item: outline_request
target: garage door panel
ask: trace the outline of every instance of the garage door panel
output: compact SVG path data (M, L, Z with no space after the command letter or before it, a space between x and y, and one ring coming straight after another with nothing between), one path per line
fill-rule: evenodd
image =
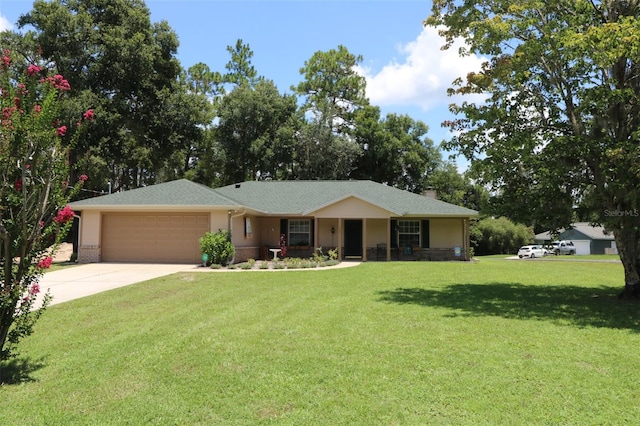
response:
M108 261L163 262L196 263L200 262L199 238L210 230L209 214L169 213L145 214L123 213L109 213L102 216L102 261Z

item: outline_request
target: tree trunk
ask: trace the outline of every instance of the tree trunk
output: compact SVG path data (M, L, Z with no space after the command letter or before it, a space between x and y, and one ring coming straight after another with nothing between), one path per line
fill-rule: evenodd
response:
M625 212L628 213L634 213L620 219L617 229L613 229L614 236L619 254L623 265L625 278L625 286L623 291L619 294L619 298L623 298L627 299L631 298L640 299L640 227L638 224L639 218L635 215L635 211Z

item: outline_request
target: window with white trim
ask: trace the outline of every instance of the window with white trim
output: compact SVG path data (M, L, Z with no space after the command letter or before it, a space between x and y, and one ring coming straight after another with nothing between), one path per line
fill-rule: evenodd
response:
M420 247L420 220L398 220L397 224L398 232L398 241L400 247Z
M288 246L309 246L311 241L310 234L311 228L309 219L289 219L289 237Z

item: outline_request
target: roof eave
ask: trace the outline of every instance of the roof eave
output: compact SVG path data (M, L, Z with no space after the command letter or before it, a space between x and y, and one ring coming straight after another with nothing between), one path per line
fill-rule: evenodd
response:
M206 211L229 210L240 210L245 207L237 205L222 206L200 205L162 205L164 204L152 205L126 204L116 205L75 205L71 202L70 206L73 210L82 211L88 210L107 211L160 211L158 210L167 211Z

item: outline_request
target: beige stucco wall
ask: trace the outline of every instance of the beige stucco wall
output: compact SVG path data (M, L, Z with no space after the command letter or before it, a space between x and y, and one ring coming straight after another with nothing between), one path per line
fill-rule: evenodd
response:
M228 226L228 213L225 211L214 211L210 213L210 219L211 229L210 227L211 232L217 232L220 230L227 230Z
M232 242L237 247L258 247L261 243L261 236L264 231L261 219L247 214L246 216L234 217L232 219L231 229L232 233ZM247 233L246 224L247 219L250 223L251 233Z
M366 202L354 197L350 197L312 213L314 216L320 218L334 218L339 217L345 219L378 218L388 218L390 214L385 210Z
M457 246L463 247L463 219L430 219L430 248L451 248Z
M387 243L388 237L389 232L387 226L388 222L387 219L367 219L366 224L366 239L368 247L374 247L380 243Z
M258 242L263 245L275 246L279 246L280 228L280 219L276 217L260 217L256 219L256 223L259 228L259 238Z
M338 219L318 219L317 224L318 240L315 247L336 247L339 241L338 230ZM335 231L333 235L331 232L332 226Z
M80 246L87 245L100 245L101 217L101 213L98 211L86 211L82 213L80 224L81 222L79 242Z

